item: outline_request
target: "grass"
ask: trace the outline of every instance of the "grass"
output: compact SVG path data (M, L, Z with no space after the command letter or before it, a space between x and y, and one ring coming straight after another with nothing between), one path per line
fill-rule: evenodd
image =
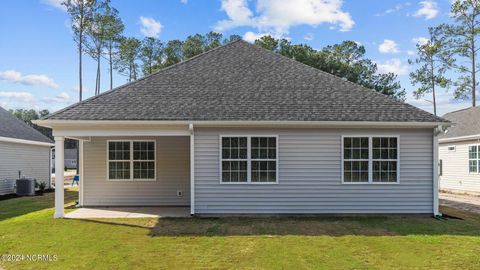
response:
M356 217L277 217L261 218L241 217L207 218L137 219L53 220L53 192L42 196L18 198L0 201L0 254L38 254L58 256L58 260L53 262L25 261L12 262L0 261L0 269L132 269L233 269L429 269L480 269L480 216L447 208L442 209L443 212L459 218L448 218L442 221L427 217L414 216ZM66 191L65 200L70 206L77 197L76 191Z

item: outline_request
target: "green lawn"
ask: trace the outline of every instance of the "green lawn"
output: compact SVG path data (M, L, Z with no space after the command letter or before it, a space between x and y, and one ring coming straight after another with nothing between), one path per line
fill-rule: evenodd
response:
M0 201L0 254L32 254L57 255L59 260L52 262L0 262L0 269L154 269L197 269L313 269L480 269L480 216L443 208L443 212L460 218L452 218L442 221L426 217L346 217L212 218L105 220L53 220L53 192L40 197L18 198ZM71 203L77 196L76 191L67 191L66 202Z

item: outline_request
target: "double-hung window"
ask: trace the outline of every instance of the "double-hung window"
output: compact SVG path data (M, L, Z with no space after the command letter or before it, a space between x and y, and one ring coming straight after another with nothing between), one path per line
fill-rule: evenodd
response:
M398 183L399 179L399 155L398 153L399 145L397 136L344 136L342 140L343 149L342 150L342 175L344 183Z
M155 141L108 141L108 180L122 180L147 181L155 180Z
M277 136L227 136L221 136L221 183L276 183L278 176L278 144L278 140Z
M468 153L469 167L469 173L480 173L480 145L471 145L470 144Z

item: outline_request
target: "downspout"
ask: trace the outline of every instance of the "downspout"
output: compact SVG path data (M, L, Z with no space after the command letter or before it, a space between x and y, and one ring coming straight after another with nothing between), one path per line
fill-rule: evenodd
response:
M195 144L194 137L194 128L192 123L189 124L190 138L190 213L192 217L195 213L195 198L194 177L194 166L195 168L194 159L195 161L194 152L194 142Z
M438 169L439 163L439 159L438 152L439 148L438 135L443 132L443 127L439 125L433 130L433 213L434 217L441 217L442 215L439 210L439 183L438 179L439 175Z

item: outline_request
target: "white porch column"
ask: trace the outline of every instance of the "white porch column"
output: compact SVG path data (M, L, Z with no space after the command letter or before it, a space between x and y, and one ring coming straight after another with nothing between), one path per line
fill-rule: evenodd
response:
M78 148L79 146L78 152L79 150L79 160L77 160L77 166L79 166L79 178L80 176L79 185L79 206L83 206L84 188L84 162L84 140L79 140L78 143L79 141Z
M55 209L54 218L64 218L64 141L66 139L62 136L55 136L54 141L55 139Z
M190 138L190 202L190 214L193 215L195 214L195 192L194 175L195 177L194 170L195 165L194 162L195 158L194 153L194 145L195 141L194 136L194 129L193 124L189 124Z

